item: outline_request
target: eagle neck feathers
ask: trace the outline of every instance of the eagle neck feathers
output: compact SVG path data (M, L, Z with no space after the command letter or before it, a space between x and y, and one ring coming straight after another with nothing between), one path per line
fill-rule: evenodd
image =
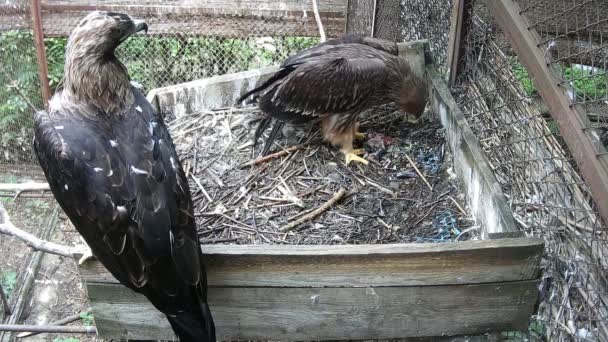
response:
M67 47L64 79L61 86L63 90L62 95L70 104L89 104L102 113L117 115L121 115L127 112L132 106L134 102L134 96L127 70L114 54L103 56L81 53Z

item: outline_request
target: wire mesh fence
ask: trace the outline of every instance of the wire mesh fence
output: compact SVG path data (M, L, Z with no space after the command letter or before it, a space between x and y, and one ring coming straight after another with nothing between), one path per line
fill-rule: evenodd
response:
M589 0L559 0L555 1L537 0L518 0L523 16L527 18L529 28L535 30L540 35L539 46L546 51L546 59L560 80L560 85L566 89L573 103L577 104L588 117L589 121L587 127L589 133L595 137L598 143L598 152L602 149L599 146L608 146L608 96L607 92L608 80L607 68L608 58L608 5L605 1ZM601 158L608 158L603 152Z
M8 2L0 2L0 164L0 168L11 172L25 173L28 169L27 165L33 162L31 151L32 105L41 109L42 103L35 51L29 13L29 1ZM4 164L7 168L1 168Z
M205 2L181 1L170 4L157 0L142 3L122 1L95 1L81 0L69 1L51 0L42 3L42 29L44 34L49 83L53 92L61 80L67 37L76 24L92 9L124 12L147 21L150 27L148 34L133 37L118 48L117 54L129 70L132 80L142 85L144 92L156 88L208 77L279 64L291 54L319 43L319 31L312 12L311 0L290 0L277 5L270 1L252 0L236 3L228 2ZM32 109L27 100L38 109L43 108L30 11L30 1L21 0L0 3L0 65L0 80L3 86L0 96L0 168L21 174L37 169L31 146ZM327 37L335 37L344 33L347 0L320 1L319 9Z
M549 114L530 77L507 41L506 37L493 21L482 1L475 1L467 8L472 14L468 23L463 58L455 92L470 124L474 128L507 197L519 225L527 234L543 237L546 242L546 255L543 261L544 273L540 287L542 300L537 314L533 319L527 334L506 334L511 339L524 339L558 341L600 341L608 339L606 299L606 270L608 251L606 228L602 223L597 212L588 187L579 174L573 158L563 142L556 124ZM589 79L593 79L597 73L590 73Z

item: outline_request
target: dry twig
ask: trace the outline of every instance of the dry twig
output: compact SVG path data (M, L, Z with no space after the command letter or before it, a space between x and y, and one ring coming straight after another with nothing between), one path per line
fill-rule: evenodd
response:
M329 200L320 207L314 210L308 214L302 217L297 220L290 223L285 226L278 229L283 232L288 231L298 226L303 223L314 219L319 216L330 208L344 197L347 191L343 188L339 188L341 189Z
M415 163L410 157L407 153L404 152L405 156L410 164L412 165L416 172L422 179L431 191L434 189L432 187L426 178L423 174L418 168Z
M291 154L291 153L305 149L309 146L306 145L303 145L299 146L295 146L270 154L266 156L254 159L241 165L240 168L243 168L264 163L270 160L282 157Z

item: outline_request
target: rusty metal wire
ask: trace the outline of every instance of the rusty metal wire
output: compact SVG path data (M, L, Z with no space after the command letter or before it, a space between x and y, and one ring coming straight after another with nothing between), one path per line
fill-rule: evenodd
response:
M574 161L562 140L556 125L538 94L526 70L520 63L504 35L489 16L482 2L477 1L468 8L473 14L466 25L464 65L458 78L455 92L469 122L474 128L507 197L519 225L527 234L542 237L546 242L546 255L542 263L544 272L540 287L542 300L527 333L513 332L503 334L511 340L584 341L599 341L608 339L608 323L606 269L608 262L608 232L599 217L587 186L578 172Z

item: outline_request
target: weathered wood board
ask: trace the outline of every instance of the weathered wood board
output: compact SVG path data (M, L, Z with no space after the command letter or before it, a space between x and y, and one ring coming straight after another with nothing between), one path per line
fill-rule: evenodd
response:
M443 77L434 68L428 68L428 76L432 111L438 115L446 131L446 138L454 159L454 169L459 178L462 185L469 209L481 227L483 238L498 238L507 236L514 237L524 235L516 229L511 211L507 204L499 182L495 178L494 174L481 148L475 135L467 123L463 114L451 94Z
M213 313L218 340L348 340L394 338L424 336L472 334L504 330L516 330L525 328L535 305L537 280L517 282L481 284L401 287L325 288L211 287L208 292L210 307ZM90 284L88 290L99 335L102 339L170 339L174 337L167 321L145 298L119 285Z
M249 339L330 340L370 338L389 338L467 334L525 327L538 297L536 288L543 243L537 239L500 239L457 243L344 246L241 246L211 245L203 246L208 272L210 306L214 315L219 338L226 340ZM172 338L172 333L162 314L158 312L141 296L118 284L99 263L91 263L80 271L87 288L100 338Z

